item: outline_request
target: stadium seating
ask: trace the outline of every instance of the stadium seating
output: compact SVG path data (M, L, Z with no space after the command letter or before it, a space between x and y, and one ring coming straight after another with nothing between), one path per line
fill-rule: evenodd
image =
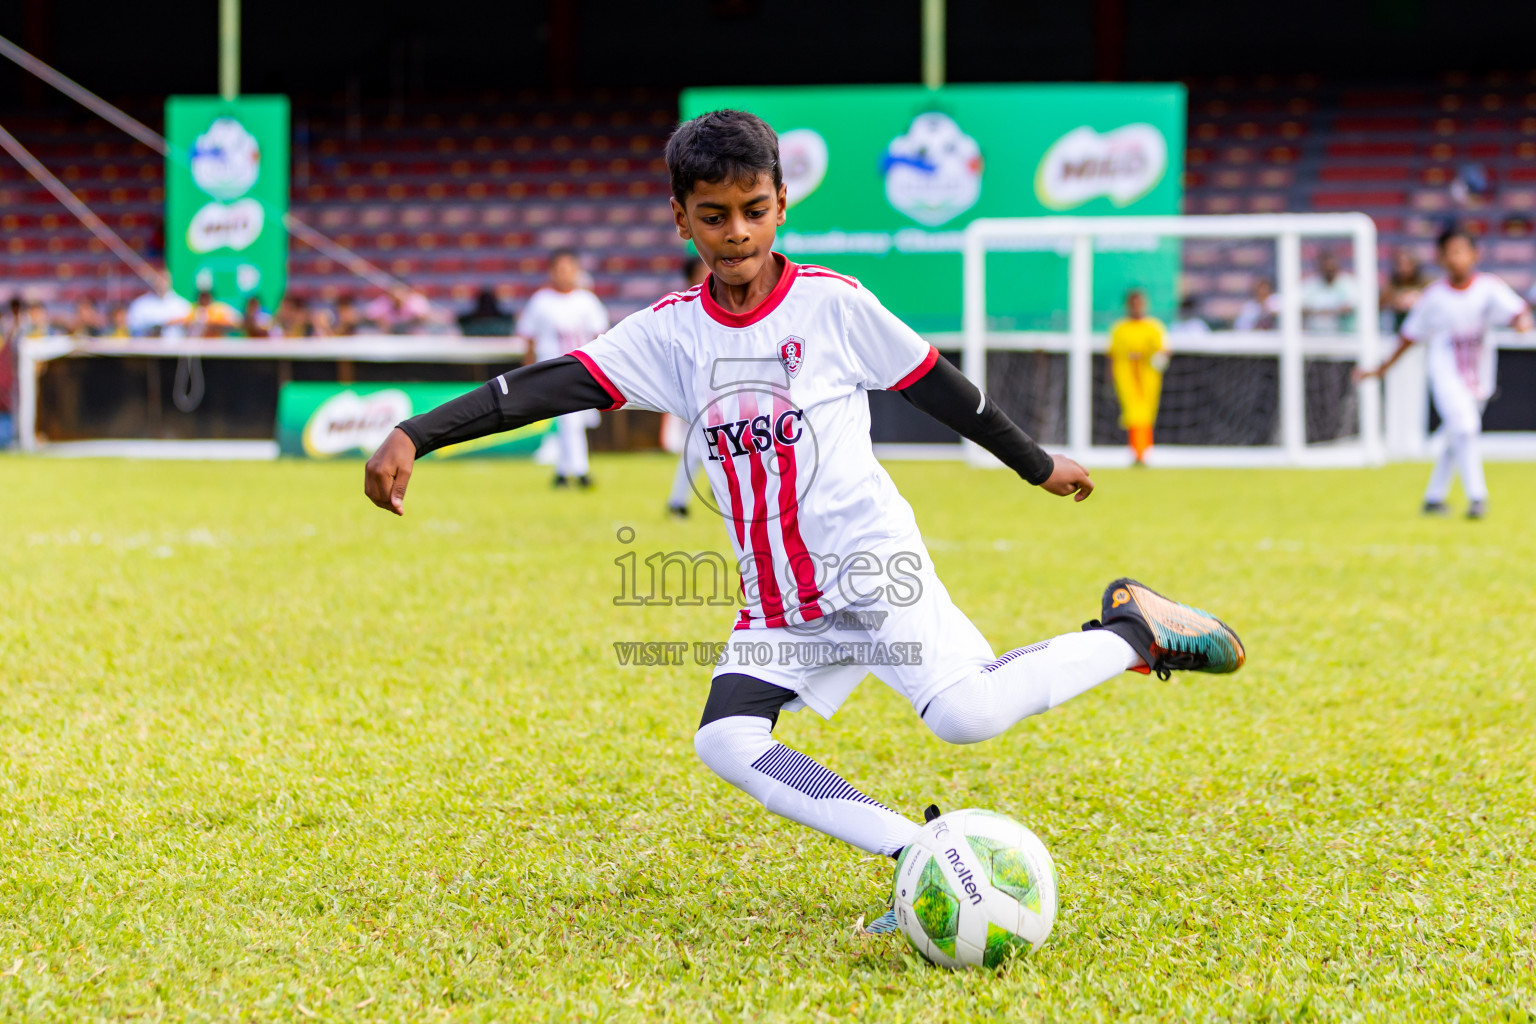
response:
M1452 74L1433 87L1371 87L1329 83L1308 75L1190 83L1185 213L1361 210L1373 216L1379 230L1382 268L1394 250L1406 249L1427 266L1434 263L1434 237L1448 220L1464 221L1486 237L1484 264L1524 292L1536 279L1536 244L1532 243L1531 209L1536 208L1536 75L1495 74L1475 77ZM1255 276L1273 276L1273 253L1230 243L1191 242L1185 244L1185 291L1198 297L1202 313L1214 321L1230 321L1252 289ZM1489 189L1462 194L1454 183L1465 176L1486 178ZM1310 262L1319 246L1304 245L1304 255Z
M552 246L573 246L587 253L597 291L620 316L677 284L682 255L668 215L661 148L676 111L674 95L640 92L447 98L397 114L381 108L349 113L328 103L295 101L291 209L307 222L440 301L464 305L485 284L516 306L543 278L544 257ZM1191 82L1185 173L1185 213L1363 210L1377 220L1384 260L1400 246L1429 263L1437 230L1450 217L1467 221L1489 236L1484 259L1522 291L1536 279L1536 76L1450 76L1434 88L1334 84L1305 75ZM106 125L89 119L63 121L35 116L6 118L7 126L138 251L159 250L164 177L159 156ZM140 290L116 259L13 162L0 163L0 281L15 280L62 301L84 294L115 302ZM1273 275L1273 254L1266 245L1237 242L1186 242L1184 287L1212 322L1229 322L1260 276ZM368 289L334 260L295 242L289 276L294 291L323 299ZM160 113L152 106L131 111L154 126Z
M675 96L637 92L623 95L480 97L414 107L409 118L368 110L357 118L295 103L291 208L295 214L359 255L414 284L435 300L463 306L487 284L516 306L544 280L545 256L552 247L572 246L586 253L596 289L617 317L678 286L683 255L664 202L667 191L660 151L675 116ZM14 116L5 121L37 156L139 252L159 253L163 191L161 157L104 125ZM17 280L39 295L65 301L82 294L116 303L143 290L114 257L17 164L0 163L1 281ZM295 241L290 262L290 289L322 299L371 290L335 261ZM159 113L150 107L130 112L157 127Z

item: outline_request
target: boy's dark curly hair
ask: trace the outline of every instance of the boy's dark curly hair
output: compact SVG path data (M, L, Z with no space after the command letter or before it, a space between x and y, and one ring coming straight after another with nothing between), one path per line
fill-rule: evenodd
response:
M673 195L681 204L699 182L711 183L726 182L749 184L763 173L770 173L775 193L782 184L778 139L773 129L759 117L747 112L727 109L706 113L680 124L667 143L665 154Z

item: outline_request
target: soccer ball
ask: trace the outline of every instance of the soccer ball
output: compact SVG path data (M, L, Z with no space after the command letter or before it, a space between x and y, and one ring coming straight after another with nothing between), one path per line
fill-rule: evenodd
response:
M1052 857L1038 837L1023 825L1003 815L980 809L964 809L945 814L928 823L904 850L896 867L894 904L898 925L916 951L932 964L949 968L996 967L1015 950L1038 949L1051 932L1057 908L1057 885Z

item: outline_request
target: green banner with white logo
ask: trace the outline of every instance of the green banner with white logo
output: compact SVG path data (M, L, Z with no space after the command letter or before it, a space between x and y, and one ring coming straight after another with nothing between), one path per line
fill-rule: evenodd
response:
M819 263L860 278L894 312L920 331L958 331L961 312L961 232L974 218L1049 215L1177 214L1181 203L1186 96L1182 85L955 85L932 91L919 86L716 88L685 90L680 101L684 119L720 107L756 112L777 130L790 207L778 247L796 261ZM998 252L988 259L988 312L996 329L1067 330L1067 240L1045 240L1024 251ZM1100 240L1094 267L1096 319L1104 323L1118 315L1127 286L1146 288L1155 314L1169 315L1176 301L1178 242L1125 236Z
M287 232L283 222L289 203L289 104L286 96L246 96L227 101L217 96L171 96L166 100L165 121L167 139L165 252L174 290L192 300L200 289L210 290L215 299L239 308L250 295L257 294L268 311L276 308L286 286Z
M281 454L316 459L369 456L399 422L473 390L475 386L449 383L412 383L353 385L319 382L289 382L280 389L276 432ZM450 446L431 453L430 458L448 458L468 456L531 457L554 427L552 419L531 424L515 430Z

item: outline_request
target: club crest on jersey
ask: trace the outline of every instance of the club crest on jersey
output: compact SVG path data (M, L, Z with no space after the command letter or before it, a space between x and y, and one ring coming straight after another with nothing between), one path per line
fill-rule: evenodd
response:
M779 350L779 360L791 378L796 377L804 359L804 340L795 336L789 336L780 343Z

